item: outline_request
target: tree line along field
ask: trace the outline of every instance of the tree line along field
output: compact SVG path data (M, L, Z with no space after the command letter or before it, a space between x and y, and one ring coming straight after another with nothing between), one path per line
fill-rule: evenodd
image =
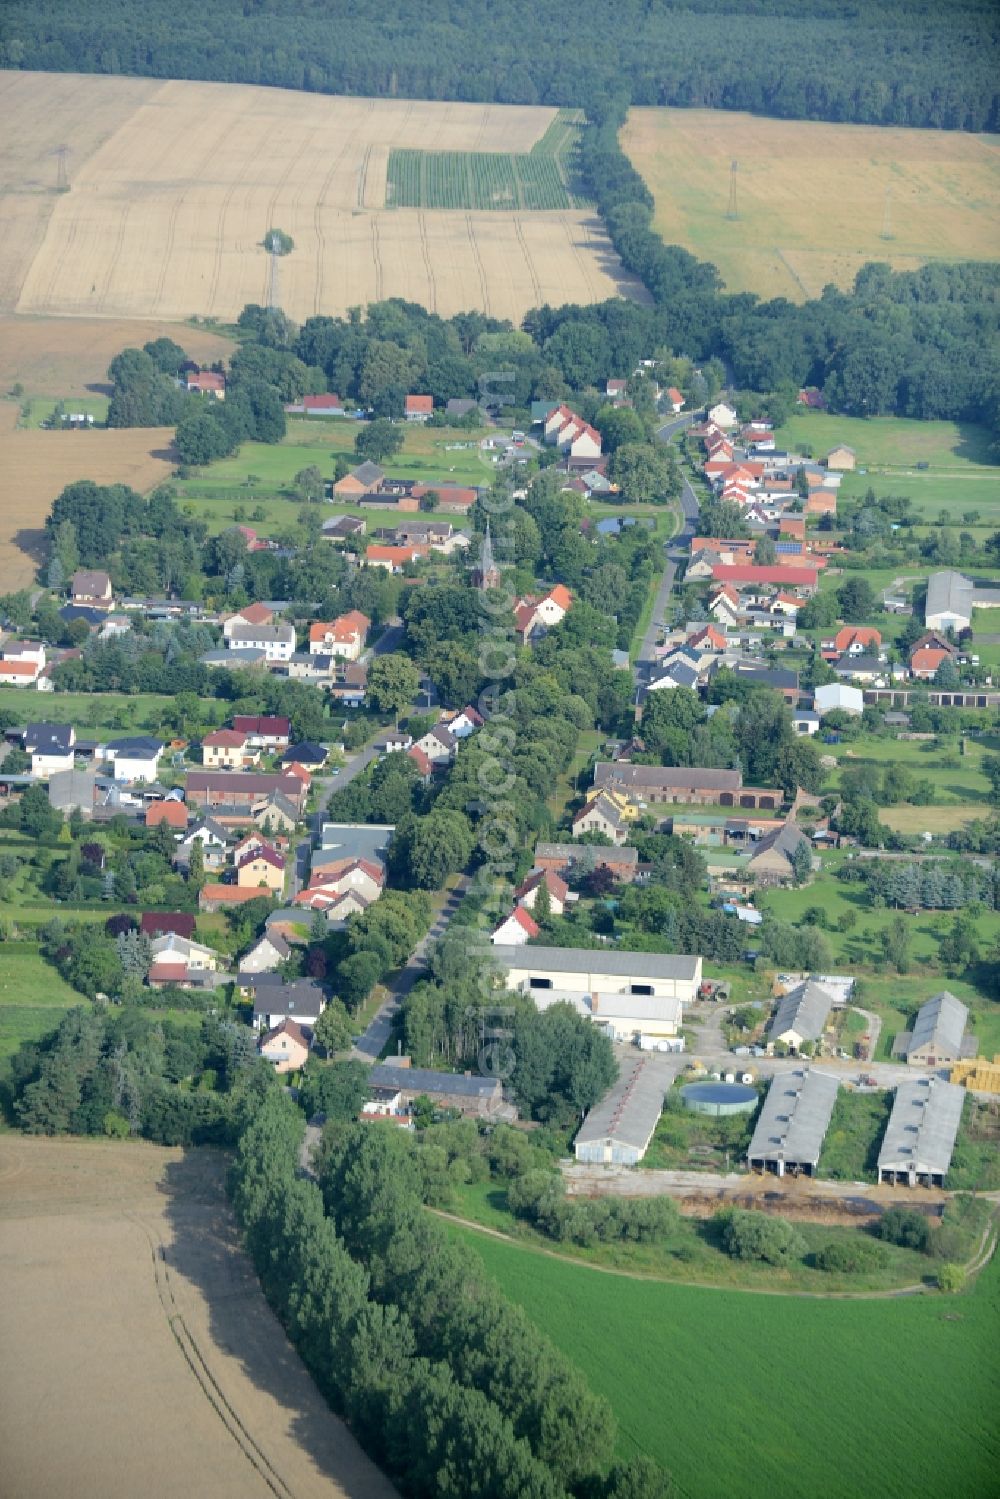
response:
M21 313L184 320L193 314L231 321L246 303L266 301L269 264L260 240L275 225L293 237L294 249L280 264L279 301L296 321L398 295L444 314L475 309L518 320L528 308L546 302L592 302L619 293L644 296L639 284L625 275L594 212L570 208L563 188L562 211L539 211L554 198L555 155L529 152L558 118L554 108L344 98L226 84L61 77L56 91L48 74L4 73L2 98L12 129L0 148L0 213L15 212L26 198L38 208L31 232L0 285L0 304ZM531 160L516 213L471 208L462 214L385 208L389 153L416 143L422 151ZM59 141L74 142L67 163L68 191L55 192L57 164L50 154ZM91 89L103 110L101 132L77 129L90 110Z
M1000 154L994 137L927 130L770 119L722 110L633 109L621 141L625 150L655 196L655 226L666 239L717 265L727 289L799 301L819 295L827 283L847 288L865 261L888 261L895 269L913 269L930 260L996 260L1000 251ZM728 217L731 163L736 160L737 218Z
M914 1493L949 1493L957 1499L979 1499L991 1492L999 1456L995 1415L1000 1389L996 1356L1000 1294L1000 1269L994 1259L967 1296L954 1300L931 1296L846 1301L692 1288L603 1273L455 1227L454 1233L475 1249L498 1284L585 1373L592 1388L611 1402L619 1423L622 1455L647 1454L670 1472L683 1499L800 1499L805 1493L840 1499L878 1493L888 1499L910 1499Z

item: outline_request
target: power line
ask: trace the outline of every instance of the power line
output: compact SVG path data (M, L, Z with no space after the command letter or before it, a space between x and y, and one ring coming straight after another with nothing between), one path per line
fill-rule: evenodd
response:
M881 238L886 241L894 239L892 227L891 202L891 183L886 188L885 193L883 219Z
M68 190L67 158L70 148L64 144L56 148L51 154L55 155L57 159L57 178L56 189L59 193Z
M738 161L734 159L731 163L730 176L729 200L726 218L733 221L739 219L737 196L737 183Z
M276 231L272 231L270 238L270 260L268 294L268 307L273 310L277 309L279 304L278 279L278 259L280 240Z

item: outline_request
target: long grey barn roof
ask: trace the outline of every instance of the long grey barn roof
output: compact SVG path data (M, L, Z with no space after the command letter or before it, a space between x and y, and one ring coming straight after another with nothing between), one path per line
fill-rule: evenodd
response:
M558 972L619 974L630 977L693 980L697 977L699 958L692 956L600 949L595 950L527 945L495 945L492 950L496 960L503 968L535 969L541 972Z
M818 1040L823 1032L827 1017L834 1004L834 995L820 984L811 979L799 985L782 998L767 1031L768 1035L776 1037L789 1029L793 1029L805 1040Z
M813 1164L817 1162L833 1109L838 1089L837 1078L821 1072L797 1070L775 1076L766 1097L748 1151L748 1161L781 1159L787 1163Z
M497 1091L497 1079L484 1076L453 1074L427 1069L394 1066L387 1064L379 1064L374 1067L369 1075L370 1086L416 1092L458 1095L472 1097L492 1097Z
M615 1083L586 1116L576 1136L575 1144L586 1144L609 1140L645 1150L660 1118L665 1090L663 1078L644 1060L627 1063Z
M925 616L946 612L952 612L971 617L973 606L973 585L970 579L956 571L948 570L932 573L928 580L925 608Z
M936 1078L921 1078L901 1083L898 1088L878 1159L879 1171L885 1170L946 1173L949 1167L962 1112L965 1095L964 1089Z
M616 783L627 789L689 789L738 791L743 783L740 770L691 767L662 767L616 762L599 762L594 766L594 788L605 789Z
M959 999L948 991L941 991L929 999L917 1013L908 1050L929 1045L936 1045L960 1055L969 1010Z

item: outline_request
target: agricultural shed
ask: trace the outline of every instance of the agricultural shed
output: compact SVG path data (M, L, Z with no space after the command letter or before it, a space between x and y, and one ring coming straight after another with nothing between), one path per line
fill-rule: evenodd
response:
M941 991L929 999L918 1011L912 1032L906 1037L905 1054L908 1065L933 1065L956 1062L968 1054L963 1041L968 1015L968 1007L948 991Z
M576 1159L581 1162L632 1165L643 1159L661 1114L664 1095L663 1079L650 1065L647 1059L630 1060L624 1064L616 1081L600 1101L588 1112L577 1134L574 1147Z
M787 1170L793 1174L814 1175L824 1138L829 1125L838 1089L838 1080L833 1076L813 1070L797 1069L774 1078L766 1097L748 1151L748 1163L751 1168L783 1176Z
M934 1077L928 1077L902 1083L898 1088L878 1159L878 1183L934 1186L942 1187L949 1168L963 1108L964 1096L963 1088Z
M810 977L781 998L767 1032L769 1043L783 1042L796 1051L806 1042L817 1042L822 1036L830 1010L834 1007L836 996L828 989Z

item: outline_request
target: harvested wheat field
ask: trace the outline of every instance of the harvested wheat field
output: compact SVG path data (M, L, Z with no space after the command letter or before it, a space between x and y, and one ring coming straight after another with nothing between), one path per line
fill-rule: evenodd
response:
M1000 259L1000 139L958 132L776 120L725 111L661 109L632 110L622 137L624 149L655 195L655 225L666 240L716 264L728 289L799 300L819 294L828 282L847 288L866 260L888 261L898 269L913 269L930 260ZM728 218L732 161L736 160L737 219ZM884 238L887 189L890 239Z
M337 1499L391 1499L394 1491L324 1404L262 1296L251 1267L239 1248L223 1185L225 1160L214 1152L164 1149L138 1143L54 1140L0 1136L0 1256L4 1285L0 1322L4 1360L0 1386L0 1450L4 1492L20 1499L130 1499L143 1493L163 1499L210 1495L215 1499Z
M106 371L112 359L127 346L139 347L162 336L169 337L184 347L191 358L203 365L230 358L235 346L231 340L212 330L176 324L142 320L23 317L0 314L0 395L18 381L28 395L63 399L110 392Z
M53 501L66 485L84 478L100 483L123 483L143 493L168 477L176 461L172 428L118 429L77 432L13 429L18 409L14 403L0 403L0 593L30 585L41 556L44 523Z
M280 227L294 239L294 250L280 261L279 303L296 320L399 294L447 315L471 307L516 320L540 300L589 302L619 293L642 295L642 288L626 276L596 215L588 211L493 213L385 208L387 162L393 147L482 152L527 152L557 116L552 108L343 98L239 85L172 81L132 90L129 80L75 78L77 90L53 100L43 135L73 139L78 114L87 110L87 86L130 89L115 128L92 149L85 142L68 160L68 191L55 196L40 245L21 277L15 308L21 313L175 320L197 315L230 321L246 303L266 300L269 261L260 243L268 227ZM19 142L10 162L0 166L0 181L15 198L20 191L17 168L38 170L29 143L52 84L51 75L22 73L0 95L0 109Z

